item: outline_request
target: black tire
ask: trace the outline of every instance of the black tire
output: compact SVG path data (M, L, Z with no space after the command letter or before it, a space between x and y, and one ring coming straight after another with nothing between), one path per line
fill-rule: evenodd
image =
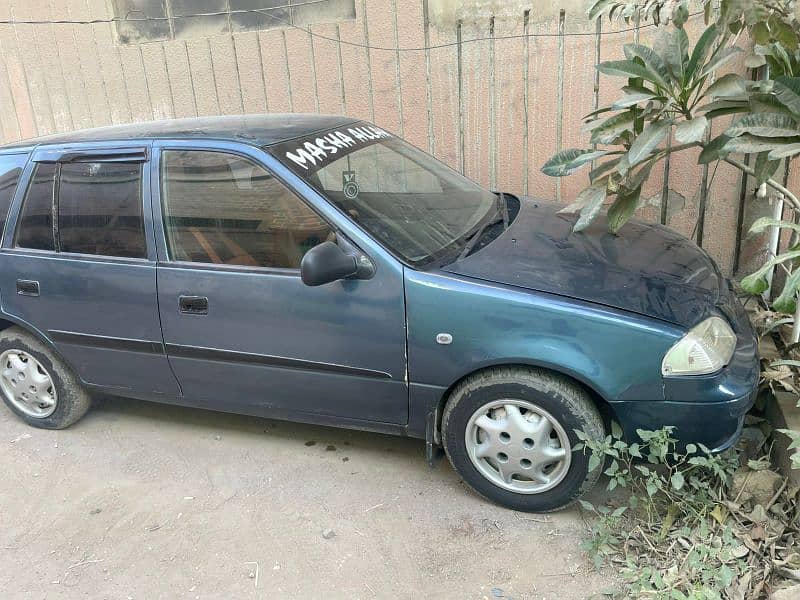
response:
M569 467L563 479L554 487L540 493L528 494L507 490L494 483L478 470L467 453L465 436L469 420L478 409L491 402L502 399L517 399L530 402L545 410L557 420L568 436L570 449L579 442L574 430L581 430L593 439L602 440L605 435L604 423L589 394L578 384L564 377L542 369L502 367L479 372L458 384L447 401L442 418L442 442L450 462L466 483L481 495L507 508L525 512L549 512L564 508L575 501L595 484L601 472L599 468L588 471L589 454L580 451L572 452Z
M83 417L91 406L91 398L78 379L65 363L39 340L21 328L14 326L0 332L0 354L11 349L20 350L31 355L43 366L50 376L56 391L56 410L47 417L34 417L21 411L7 399L4 393L0 393L6 406L28 424L34 427L46 429L61 429L69 427Z

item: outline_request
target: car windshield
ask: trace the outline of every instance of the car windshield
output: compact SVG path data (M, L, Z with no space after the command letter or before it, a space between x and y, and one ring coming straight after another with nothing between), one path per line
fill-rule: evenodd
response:
M421 266L456 254L469 238L500 214L498 197L410 144L373 125L361 122L271 146L266 149L311 185L391 251L409 264Z

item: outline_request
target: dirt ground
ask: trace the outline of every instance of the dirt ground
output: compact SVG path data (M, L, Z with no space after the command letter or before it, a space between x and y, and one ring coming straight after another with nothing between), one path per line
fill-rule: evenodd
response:
M425 463L423 442L382 435L302 425L117 399L104 400L72 429L55 432L29 428L0 405L0 588L3 598L103 598L126 599L183 598L391 598L586 599L611 586L611 577L594 572L578 548L585 526L577 508L546 516L524 515L494 506L467 489L445 460L432 470Z

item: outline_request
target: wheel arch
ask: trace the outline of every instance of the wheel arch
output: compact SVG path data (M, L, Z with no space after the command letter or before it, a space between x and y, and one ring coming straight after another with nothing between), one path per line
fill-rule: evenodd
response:
M435 411L436 419L435 438L436 444L441 443L441 434L442 416L446 404L457 386L467 379L496 368L512 368L544 370L567 379L578 386L586 392L599 411L608 431L611 421L616 419L616 413L611 403L584 377L567 369L562 366L528 361L509 360L507 361L499 361L483 365L468 372L453 382L445 391L440 399Z
M45 334L29 323L23 320L5 313L0 313L0 333L14 326L18 327L38 340L43 344L71 369L74 370L72 365L55 346L52 341Z

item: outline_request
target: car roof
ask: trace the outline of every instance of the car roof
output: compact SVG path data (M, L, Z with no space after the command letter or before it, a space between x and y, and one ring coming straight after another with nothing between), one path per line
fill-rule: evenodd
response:
M318 131L354 123L357 119L333 115L286 113L273 113L172 119L157 121L99 127L23 140L0 146L0 150L27 148L43 144L62 144L121 140L172 138L230 140L249 143L254 145L265 146L312 134Z

